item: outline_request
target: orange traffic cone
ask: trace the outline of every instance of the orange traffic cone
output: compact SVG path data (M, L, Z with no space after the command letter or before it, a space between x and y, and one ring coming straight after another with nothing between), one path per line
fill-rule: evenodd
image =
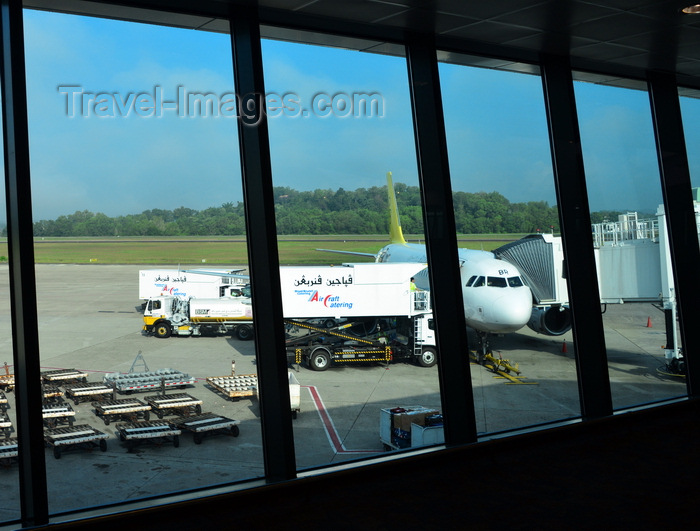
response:
M652 324L650 316L649 315L646 327L648 328L652 328Z
M567 353L568 352L567 347L566 340L564 340L563 343L561 352L563 353Z

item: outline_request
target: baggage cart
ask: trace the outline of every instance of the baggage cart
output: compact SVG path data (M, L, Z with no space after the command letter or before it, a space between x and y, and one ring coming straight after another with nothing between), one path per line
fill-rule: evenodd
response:
M115 392L113 388L102 383L93 382L91 383L82 383L66 385L65 388L65 393L68 398L71 398L76 405L82 401L97 400L112 398Z
M14 374L10 374L9 369L7 362L5 362L4 365L5 374L0 376L0 388L1 388L7 391L13 391L15 383L15 379Z
M150 443L160 445L166 442L172 442L174 447L179 447L179 437L181 430L177 428L170 423L162 420L148 421L144 420L115 425L117 435L121 441L125 443L130 452L137 444L144 443Z
M67 449L80 447L86 449L91 449L98 446L102 452L106 452L107 446L106 440L109 436L104 433L99 431L88 425L78 425L76 426L52 428L44 431L44 439L47 447L53 447L53 454L56 459L60 459L62 452Z
M0 411L2 412L6 412L9 407L9 403L7 398L4 392L0 391Z
M54 428L59 424L67 424L72 426L74 422L75 412L69 404L42 404L42 414L45 426L49 428Z
M8 415L4 412L0 414L0 429L3 433L6 439L10 437L11 434L14 430L12 426L12 423Z
M10 437L0 441L0 462L5 466L9 466L14 458L18 457L18 443L16 437Z
M56 369L58 370L43 371L41 374L42 381L63 384L71 382L87 382L87 373L72 369Z
M144 400L150 405L152 410L158 418L162 418L166 415L171 415L188 416L201 414L202 410L201 408L203 401L185 393L175 393L177 394L167 395L163 394L144 397Z
M257 378L257 374L246 374L244 375L239 375L211 377L207 377L206 380L211 386L226 397L233 399L252 396L256 396L258 384Z
M160 388L181 388L186 387L195 383L196 379L187 374L171 369L167 368L153 371L122 373L109 373L104 376L103 383L108 386L112 387L121 393L149 391Z
M201 444L205 435L226 434L236 437L240 434L238 425L240 421L231 419L226 417L207 412L200 415L179 417L171 421L174 425L180 429L192 432L195 444Z
M148 421L150 417L151 406L135 398L129 398L125 399L107 400L100 402L95 402L92 404L95 409L95 414L102 419L105 425L109 425L111 421L122 420L132 422L140 419Z
M62 403L63 398L64 394L62 390L60 390L58 386L50 384L42 384L43 403L47 404L53 402Z

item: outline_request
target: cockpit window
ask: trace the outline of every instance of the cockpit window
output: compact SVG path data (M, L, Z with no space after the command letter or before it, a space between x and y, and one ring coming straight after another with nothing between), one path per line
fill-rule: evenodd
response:
M485 278L482 276L481 276L473 283L472 287L480 287L485 285Z
M475 275L471 277L466 284L466 287L470 287L476 279L478 277Z
M507 283L506 278L500 277L488 277L487 280L487 285L492 287L496 287L503 288L507 287Z
M524 285L521 278L518 276L514 276L516 277L509 277L508 280L508 285L511 287L519 287Z

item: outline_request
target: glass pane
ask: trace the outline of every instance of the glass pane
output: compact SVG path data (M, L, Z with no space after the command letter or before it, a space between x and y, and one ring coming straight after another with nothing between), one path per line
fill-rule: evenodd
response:
M666 334L666 309L670 310L673 284L672 271L665 269L664 239L665 225L657 159L648 96L644 86L636 90L576 81L575 87L591 216L594 247L597 264L613 405L617 409L686 394L682 380L665 374L665 348L673 339L672 326Z
M386 449L400 449L441 442L440 399L428 288L424 275L425 249L395 265L398 245L381 248L389 238L389 199L396 196L405 238L412 243L422 240L422 220L405 58L266 40L263 48L280 256L284 316L296 322L288 324L288 359L293 366L301 365L295 376L301 384L301 412L293 423L298 468L379 455ZM291 254L284 253L289 238L305 240L303 249ZM388 193L385 172L392 171L395 194ZM363 255L317 253L318 247ZM394 244L400 239L395 223L390 238ZM371 264L378 255L385 264Z
M574 354L571 344L569 303L563 272L563 258L541 81L537 71L530 74L469 66L482 63L472 58L451 54L439 65L459 246L464 262L462 269L463 293L472 359L472 377L479 433L492 433L578 416L580 412ZM520 71L533 70L525 65L512 65ZM479 276L470 286L469 278Z
M264 475L259 417L254 385L239 377L255 373L255 342L238 339L249 337L250 300L230 289L237 280L220 271L247 270L238 149L229 35L43 12L25 12L34 221L41 357L46 402L44 407L50 511L55 512L231 482ZM235 361L237 391L207 380L214 377L230 377ZM75 477L91 478L88 492L76 496ZM75 430L87 438L86 445L71 444L70 434ZM192 270L217 270L215 275L195 275ZM144 314L148 298L158 301Z

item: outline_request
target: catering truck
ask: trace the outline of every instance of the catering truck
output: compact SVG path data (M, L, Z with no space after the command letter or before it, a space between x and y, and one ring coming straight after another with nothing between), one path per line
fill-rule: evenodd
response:
M251 299L247 297L231 298L227 297L203 299L194 298L186 299L181 297L167 296L150 298L144 310L144 331L159 338L166 338L172 335L193 336L231 333L243 340L253 338Z
M286 352L290 363L305 363L315 370L324 370L334 363L390 361L401 359L415 360L421 366L432 366L436 363L437 354L429 291L412 291L411 278L426 267L415 263L367 263L336 266L314 266L280 267L280 277L284 319L287 332ZM252 337L252 307L249 298L190 299L168 296L150 298L144 312L144 330L161 338L177 335L200 335L204 333L230 333L243 340Z
M145 302L152 298L162 296L177 296L185 298L217 298L227 296L250 296L249 292L244 291L248 281L246 276L237 274L242 270L199 270L187 271L172 269L150 269L139 271L139 299Z
M282 267L280 273L283 308L288 333L286 343L288 362L297 364L306 363L311 369L321 371L336 363L387 362L401 359L414 361L425 368L434 365L437 359L437 352L429 292L411 290L411 278L426 267L415 263L366 263L334 266Z

